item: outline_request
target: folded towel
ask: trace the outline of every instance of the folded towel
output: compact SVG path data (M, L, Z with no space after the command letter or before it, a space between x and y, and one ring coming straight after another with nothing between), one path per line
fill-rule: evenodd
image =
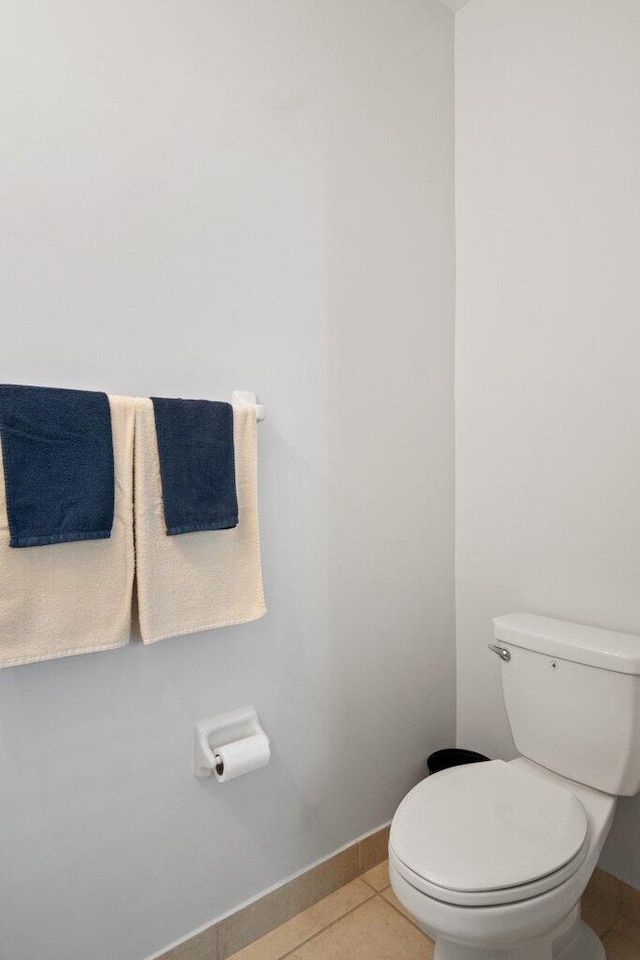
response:
M9 550L9 534L4 483L0 472L0 663L2 667L118 647L129 641L132 584L134 569L132 503L132 466L135 401L120 397L109 397L112 427L115 470L115 507L110 539L97 539L79 543L60 543L38 550Z
M137 400L135 443L136 561L140 626L143 642L149 643L170 637L253 620L265 614L260 561L257 503L257 438L255 411L251 408L233 408L235 460L239 523L232 529L188 533L182 536L165 536L159 458L152 400Z
M107 395L103 393L27 386L0 385L0 427L11 547L29 547L73 541L108 538L112 528L114 509L114 466L110 410Z
M233 413L231 404L204 400L165 399L153 397L152 401L154 410L166 529L167 536L198 531L228 529L238 524L238 507L235 482L233 431Z

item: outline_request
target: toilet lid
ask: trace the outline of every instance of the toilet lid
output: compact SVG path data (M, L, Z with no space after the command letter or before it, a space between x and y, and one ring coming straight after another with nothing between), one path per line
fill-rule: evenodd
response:
M390 845L395 856L415 874L442 888L464 892L497 891L525 884L554 873L576 858L586 843L588 824L583 804L569 790L498 760L449 769L426 779L411 791L400 805L392 823Z

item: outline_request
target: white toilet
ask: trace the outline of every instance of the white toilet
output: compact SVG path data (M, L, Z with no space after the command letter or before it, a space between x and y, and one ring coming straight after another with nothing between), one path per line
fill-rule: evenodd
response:
M514 614L494 619L495 644L489 646L500 658L504 699L516 747L523 757L508 763L500 760L449 769L429 777L413 789L400 805L392 822L389 845L390 879L396 895L422 929L436 941L435 960L605 960L601 941L580 919L579 904L611 827L617 796L640 793L640 638L528 614Z

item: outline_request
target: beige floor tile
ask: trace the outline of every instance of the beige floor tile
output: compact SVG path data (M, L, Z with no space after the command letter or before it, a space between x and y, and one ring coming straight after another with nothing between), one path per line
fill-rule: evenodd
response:
M637 890L624 883L620 883L620 910L621 914L627 921L640 926L640 890Z
M359 845L360 851L360 872L363 873L368 871L388 858L389 827L385 827L361 841Z
M432 960L434 946L417 929L381 898L376 896L300 947L290 955L290 960L358 960Z
M614 932L619 933L634 945L638 957L640 957L640 926L630 923L623 918L616 927Z
M356 879L261 938L233 955L232 960L279 960L285 955L371 897L375 896L375 891L360 879Z
M377 891L385 889L389 884L388 862L386 859L384 862L362 874L362 879Z
M623 933L614 931L606 935L603 940L607 960L638 960L639 955L637 946L632 943Z
M581 916L585 923L601 938L614 927L619 917L619 907L607 897L602 897L597 889L589 888L583 896L581 903Z

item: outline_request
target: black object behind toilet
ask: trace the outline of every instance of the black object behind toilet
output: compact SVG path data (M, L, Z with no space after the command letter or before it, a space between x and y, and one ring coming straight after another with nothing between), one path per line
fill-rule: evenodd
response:
M448 768L472 763L488 761L490 758L476 752L468 750L455 748L449 748L436 751L428 757L426 763L429 774L436 773Z

